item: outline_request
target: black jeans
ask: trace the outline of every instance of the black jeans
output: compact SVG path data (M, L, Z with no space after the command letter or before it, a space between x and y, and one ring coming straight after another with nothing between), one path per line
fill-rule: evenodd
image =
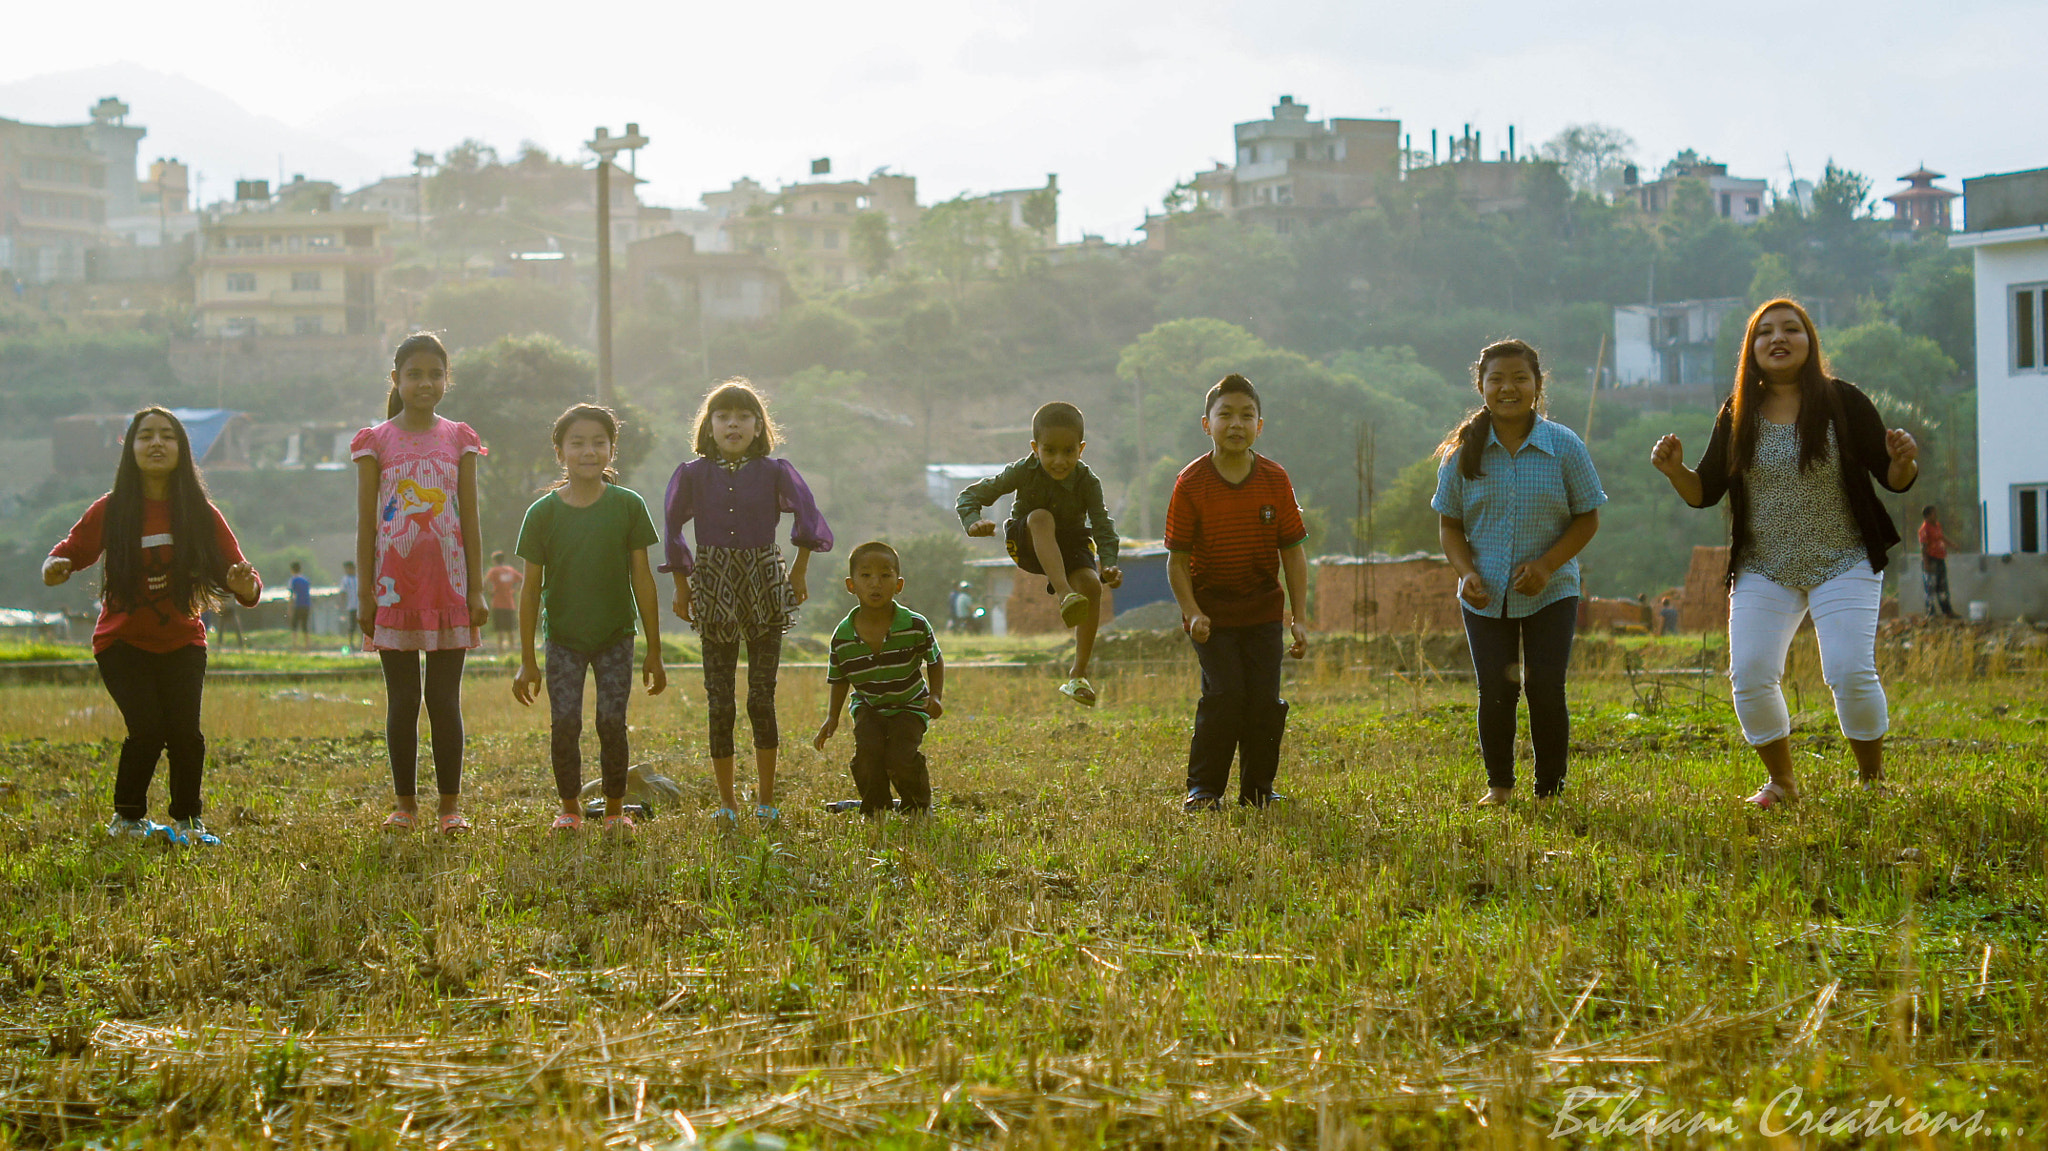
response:
M1234 754L1239 761L1239 803L1262 805L1271 799L1288 704L1279 697L1281 659L1283 655L1281 622L1236 627L1212 627L1208 641L1194 644L1201 671L1201 692L1190 743L1187 792L1220 798L1227 786Z
M1923 556L1923 590L1927 613L1930 617L1935 615L1938 607L1940 614L1950 617L1955 616L1950 600L1945 558Z
M1524 617L1504 619L1462 612L1477 681L1479 742L1490 788L1512 788L1515 783L1516 708L1519 695L1527 688L1538 797L1554 795L1561 789L1567 773L1569 722L1566 700L1566 680L1579 597L1567 597Z
M159 757L168 751L169 816L173 821L200 817L205 745L200 723L207 649L196 643L165 653L152 653L119 641L95 656L106 689L123 716L128 732L120 751L114 789L115 814L137 820L147 813L148 792Z
M459 795L465 737L461 713L461 682L466 649L425 651L424 695L433 741L433 754L439 795ZM418 720L422 697L421 652L384 650L379 652L387 693L387 745L396 796L411 797L415 795L418 747Z
M890 810L892 784L903 811L925 810L931 804L926 758L920 750L927 722L922 715L902 714L881 715L870 709L863 709L854 719L855 748L850 770L861 800L863 815Z

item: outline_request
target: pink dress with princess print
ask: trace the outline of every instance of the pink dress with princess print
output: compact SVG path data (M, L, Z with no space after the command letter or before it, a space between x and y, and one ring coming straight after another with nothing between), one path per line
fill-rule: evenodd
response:
M459 468L464 455L486 453L477 434L469 425L437 417L431 429L417 433L403 428L395 418L357 432L351 443L352 459L375 458L379 472L374 571L365 574L374 589L376 615L367 650L439 650L476 648L480 642L479 629L470 623L467 568L458 505Z

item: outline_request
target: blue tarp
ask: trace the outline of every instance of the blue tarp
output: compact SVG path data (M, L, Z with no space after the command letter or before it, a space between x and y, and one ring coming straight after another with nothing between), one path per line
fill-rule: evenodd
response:
M204 464L210 451L227 425L240 413L226 409L172 408L171 412L185 426L195 464Z

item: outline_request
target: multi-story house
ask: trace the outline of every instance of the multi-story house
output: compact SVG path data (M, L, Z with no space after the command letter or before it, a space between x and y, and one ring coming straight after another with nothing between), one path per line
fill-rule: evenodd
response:
M784 186L770 201L758 201L722 220L722 228L731 238L726 250L767 255L795 275L832 286L856 283L865 276L854 253L853 236L854 221L861 213L876 212L888 220L891 234L899 238L917 223L916 178L879 171L864 181L811 182Z
M2035 425L2048 389L2048 168L1964 180L1965 230L1948 236L1949 245L1972 253L1975 288L1979 487L1985 552L1992 554L2048 553L2048 452L2043 452Z
M90 272L90 253L103 242L108 214L109 168L105 157L93 148L87 125L34 125L0 118L0 270L27 284L86 280ZM127 181L133 183L132 159Z
M1663 168L1657 181L1639 182L1634 165L1624 169L1624 195L1632 195L1641 211L1651 214L1661 214L1671 208L1682 185L1690 179L1704 183L1715 213L1738 224L1753 224L1763 217L1769 185L1767 180L1739 178L1728 176L1727 165L1702 158L1692 148L1681 152Z
M390 217L379 212L242 210L217 212L204 222L192 271L201 334L206 337L374 335L382 332L378 315L379 273L394 260L386 241Z
M1283 234L1318 221L1342 215L1373 203L1382 182L1398 178L1401 147L1399 121L1334 118L1325 122L1308 120L1308 107L1283 94L1267 119L1234 125L1235 162L1198 174L1192 183L1198 207L1215 210L1237 221L1263 225Z

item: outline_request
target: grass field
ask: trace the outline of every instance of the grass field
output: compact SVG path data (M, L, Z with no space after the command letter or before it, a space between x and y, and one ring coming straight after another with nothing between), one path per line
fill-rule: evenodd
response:
M1760 778L1715 678L1627 679L1613 660L1574 681L1575 760L1565 799L1483 812L1468 685L1308 663L1289 682L1293 711L1275 809L1190 818L1177 810L1194 670L1145 662L1105 676L1102 710L1065 704L1043 670L957 670L928 746L939 807L924 819L827 816L820 801L848 796L846 734L823 756L808 749L825 700L819 673L784 674L784 823L715 832L695 673L633 710L636 754L686 784L695 809L660 815L629 842L551 837L544 712L517 708L502 669L477 669L468 682L470 838L451 843L378 831L390 798L374 679L308 689L222 682L208 690L208 818L227 846L178 852L103 837L120 720L97 686L0 690L0 1146L681 1147L752 1131L801 1147L2048 1146L2042 1070L2048 1006L2048 715L2038 654L1985 658L1965 641L1885 653L1894 719L1889 793L1860 791L1806 641L1794 661L1805 802L1764 816L1738 802ZM1966 1130L1900 1133L1942 1118Z

